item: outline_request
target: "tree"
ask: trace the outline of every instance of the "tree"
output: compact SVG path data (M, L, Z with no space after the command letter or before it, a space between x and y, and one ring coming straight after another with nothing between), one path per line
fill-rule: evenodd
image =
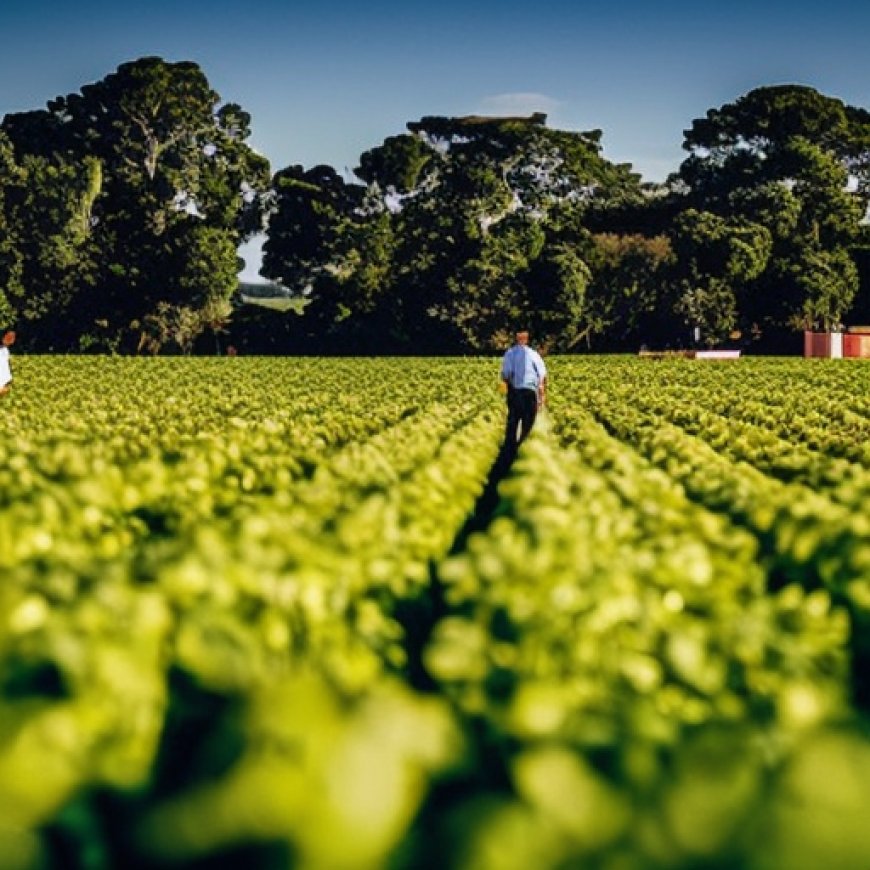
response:
M788 325L797 330L817 330L828 331L839 328L854 299L858 284L858 270L850 254L844 249L820 250L807 246L791 259L783 262L776 273L783 285L795 288L795 301L788 309Z
M93 200L78 199L89 206L86 247L94 253L92 271L78 277L65 307L50 306L53 319L43 310L38 316L47 336L61 311L65 326L82 338L81 346L129 351L140 345L142 323L167 305L194 310L214 303L212 276L201 269L194 281L177 270L186 263L178 251L197 234L193 227L209 228L224 261L213 264L219 275L235 268L237 244L260 227L260 196L268 187L268 162L246 146L250 117L233 103L218 108L219 98L196 63L169 63L153 56L124 64L104 79L49 103L47 110L7 116L2 123L18 154L46 160L51 164L84 168L81 178L92 180L96 171L101 182ZM46 282L37 265L33 274L33 287ZM234 288L224 281L219 285L226 300ZM205 322L205 315L194 318L193 322Z
M586 293L590 272L583 258L583 216L592 204L640 197L639 179L628 167L612 165L600 156L600 132L574 133L546 129L544 115L527 118L427 118L408 124L408 133L390 138L361 156L356 174L363 184L347 184L320 169L305 173L298 167L276 175L277 210L270 223L264 274L309 290L312 301L304 316L324 314L323 328L337 334L377 337L377 348L426 352L484 351L500 347L520 319L535 324L539 336L554 347L571 347L595 329Z
M155 309L143 318L139 349L146 349L156 354L164 347L176 348L187 354L191 352L198 337L207 331L220 332L232 313L230 297L238 284L234 259L236 241L232 232L195 223L177 237L175 250L176 262L172 270L176 283L167 287L167 299L159 301Z
M91 157L77 163L60 155L48 156L27 153L17 159L6 136L0 130L0 227L0 310L5 324L16 322L34 324L48 317L56 318L59 328L52 332L52 338L59 338L68 303L78 284L86 280L91 262L87 242L90 233L93 203L101 187L100 164ZM26 347L34 345L30 329L25 329L21 338Z
M280 170L273 178L274 200L263 251L262 274L288 288L306 303L304 318L299 324L294 321L297 346L325 349L353 349L357 347L354 335L364 332L386 286L391 238L389 215L381 203L370 196L362 185L346 183L330 166L316 166L308 171L297 165Z
M606 348L619 350L634 349L643 344L662 345L674 337L674 307L668 271L674 257L669 237L664 234L649 236L639 233L600 232L592 234L588 260L592 273L588 294L596 333L601 336Z
M739 323L738 310L748 287L767 267L771 251L771 234L764 226L739 219L729 220L713 213L687 209L675 222L671 240L675 256L673 279L676 290L675 311L693 331L698 330L705 344L714 346L723 342L736 331Z
M744 319L774 330L793 329L798 324L820 327L838 320L851 304L858 287L858 272L845 266L870 200L870 113L799 85L759 88L732 103L708 112L704 119L697 119L686 133L684 147L691 153L679 169L688 208L715 214L728 221L741 220L767 229L770 234L770 251L766 267L759 273L739 272L728 278L746 281ZM756 230L749 248L758 251L758 234ZM707 273L710 281L720 281L713 273ZM753 255L747 263L757 263Z
M756 88L733 103L708 111L705 119L696 119L685 135L684 146L691 154L679 172L693 189L719 187L732 188L739 185L733 182L746 169L753 178L760 169L765 169L769 178L779 178L779 151L798 137L813 143L836 158L860 183L860 195L866 206L870 191L866 188L870 182L870 112L862 108L849 106L837 99L826 96L809 87L796 85Z

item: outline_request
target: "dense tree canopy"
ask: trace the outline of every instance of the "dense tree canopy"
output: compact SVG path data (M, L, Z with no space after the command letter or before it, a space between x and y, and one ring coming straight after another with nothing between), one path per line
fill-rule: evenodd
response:
M222 106L203 73L194 62L168 63L156 57L124 64L100 82L84 86L80 93L54 99L45 110L5 116L2 126L27 177L19 221L28 220L37 228L26 244L18 317L34 322L30 333L41 335L45 346L109 349L157 348L170 341L182 348L190 347L191 333L227 316L236 281L238 243L260 227L259 196L268 186L269 164L246 145L251 118L234 103Z
M858 292L859 276L850 253L861 235L861 224L870 203L870 113L805 87L792 85L756 89L732 103L709 112L686 132L684 146L690 153L680 170L688 207L717 215L745 240L745 256L728 267L727 256L716 258L726 273L718 277L712 264L704 268L706 276L725 283L714 319L721 323L740 320L768 330L828 328L844 319ZM745 296L738 312L733 294Z
M636 349L639 345L674 346L698 340L710 346L759 338L758 349L776 350L803 328L826 329L849 318L870 322L870 112L796 84L759 88L694 120L685 134L683 165L665 184L644 184L629 166L604 159L600 131L572 132L547 128L546 117L424 117L362 154L354 174L340 174L330 166L287 166L270 177L269 163L247 145L252 120L238 104L222 103L197 64L149 57L123 64L105 78L33 111L7 115L0 124L0 327L21 326L21 347L41 350L188 351L219 349L218 333L243 350L268 352L417 353L489 352L504 346L518 323L530 327L540 344L559 351ZM252 308L244 298L271 305L268 293L238 294L238 244L266 228L262 274L280 285L281 308Z
M609 231L593 234L588 260L592 275L590 293L591 316L608 348L621 350L636 349L642 345L663 346L675 339L672 295L670 291L669 270L674 259L671 241L666 234L646 235L642 233Z
M382 145L363 154L356 173L362 185L321 168L305 173L298 167L275 175L276 209L271 218L263 272L270 277L292 283L311 295L310 313L332 318L329 328L337 335L368 336L374 346L393 348L412 347L427 351L484 350L501 346L518 320L526 321L543 340L555 347L570 348L596 329L586 291L591 277L583 250L591 245L581 219L592 203L641 199L640 180L625 166L612 165L600 155L600 133L570 133L547 129L542 115L529 118L426 118L408 125L409 133L388 138Z
M276 209L270 227L265 273L308 295L307 326L321 342L329 335L344 347L364 348L367 335L375 348L486 350L503 345L515 323L527 322L545 345L560 349L635 347L643 343L683 344L697 339L710 347L754 335L776 348L777 337L804 328L827 328L843 320L855 300L862 274L855 264L870 192L870 128L867 113L804 87L761 88L695 122L686 133L687 160L666 185L643 185L627 166L611 165L600 153L600 132L572 133L547 129L544 118L424 118L361 156L356 174L362 186L323 167L305 173L300 166L276 175Z

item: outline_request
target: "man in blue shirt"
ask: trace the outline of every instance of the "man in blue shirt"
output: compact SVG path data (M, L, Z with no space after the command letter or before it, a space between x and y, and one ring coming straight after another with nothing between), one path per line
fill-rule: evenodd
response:
M534 424L538 409L544 404L546 397L547 369L540 355L528 345L529 332L523 329L515 333L516 342L504 355L501 368L501 377L507 389L507 423L503 451L506 462L513 462L519 446L528 435Z

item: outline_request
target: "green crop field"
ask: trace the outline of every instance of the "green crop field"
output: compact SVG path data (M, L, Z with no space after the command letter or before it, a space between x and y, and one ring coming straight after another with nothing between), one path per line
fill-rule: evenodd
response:
M552 358L550 405L506 477L491 480L504 425L496 359L83 358L15 356L13 392L0 399L0 870L213 870L707 870L867 870L870 858L870 366L858 360L744 359L731 362L605 357Z

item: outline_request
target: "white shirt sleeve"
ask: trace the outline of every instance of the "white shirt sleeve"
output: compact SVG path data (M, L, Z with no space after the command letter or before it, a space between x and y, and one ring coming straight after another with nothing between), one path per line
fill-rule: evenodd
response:
M539 375L540 379L543 380L548 376L547 368L540 354L536 351L532 351L533 355L533 359Z

